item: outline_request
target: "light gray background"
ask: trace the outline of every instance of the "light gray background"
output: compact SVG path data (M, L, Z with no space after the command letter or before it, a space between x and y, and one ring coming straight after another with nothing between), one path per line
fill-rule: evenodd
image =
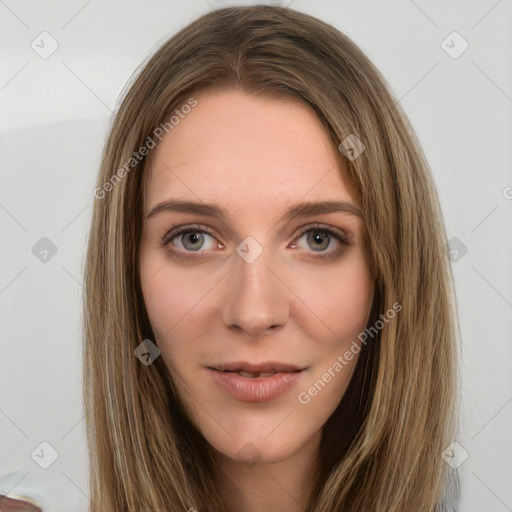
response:
M0 78L0 186L1 257L0 278L1 334L0 373L0 492L32 496L43 504L45 511L86 511L87 501L87 466L81 393L81 304L83 259L93 202L93 190L102 148L116 102L130 76L150 53L175 32L202 13L230 3L222 0L115 1L81 0L52 2L0 0L1 59ZM463 489L462 512L512 512L512 445L509 438L512 421L512 278L512 148L512 0L454 1L365 1L293 0L290 6L328 21L353 39L384 74L415 128L435 176L449 238L457 237L452 265L456 283L463 347L463 397L459 443L469 456L460 466ZM441 44L455 30L470 44L458 58L452 58ZM31 250L43 236L55 243L58 252L43 263ZM56 51L45 60L31 48L32 42L49 49L50 39L40 40L45 30L59 43ZM59 455L47 470L36 463L50 462L51 449L39 443L47 441ZM462 46L453 37L446 42L455 52Z

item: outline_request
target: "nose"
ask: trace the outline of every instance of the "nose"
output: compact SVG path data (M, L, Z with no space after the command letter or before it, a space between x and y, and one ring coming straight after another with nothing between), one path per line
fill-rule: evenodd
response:
M275 267L267 256L268 252L264 251L255 261L249 263L237 255L231 272L229 273L227 297L222 314L224 323L228 328L242 331L248 336L253 339L260 337L265 334L267 330L274 330L284 326L289 316L291 291L286 285L283 278L273 267Z

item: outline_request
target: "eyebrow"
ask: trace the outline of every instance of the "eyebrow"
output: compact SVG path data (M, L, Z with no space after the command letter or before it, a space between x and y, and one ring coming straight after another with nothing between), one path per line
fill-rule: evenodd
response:
M344 212L359 217L363 217L361 210L354 204L349 202L336 200L329 200L317 202L302 202L291 206L285 213L283 217L284 222L295 218L332 213ZM216 217L222 220L226 220L227 216L226 210L216 205L201 202L187 201L174 199L172 200L167 200L154 206L150 212L146 215L146 219L151 218L160 213L166 211L171 211L197 214Z

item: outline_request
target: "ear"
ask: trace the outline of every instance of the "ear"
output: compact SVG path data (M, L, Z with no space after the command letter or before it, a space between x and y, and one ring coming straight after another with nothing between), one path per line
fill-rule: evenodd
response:
M32 504L25 501L21 500L14 499L6 496L0 495L0 512L42 512L42 509Z

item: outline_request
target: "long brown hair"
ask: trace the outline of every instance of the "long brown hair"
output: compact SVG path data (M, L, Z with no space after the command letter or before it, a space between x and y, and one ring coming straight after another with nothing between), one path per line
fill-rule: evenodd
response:
M445 230L431 172L407 118L378 70L349 38L326 23L294 10L280 7L258 6L220 9L199 17L167 41L155 52L133 80L117 110L103 154L86 257L84 311L84 392L90 467L90 512L201 511L226 512L215 483L216 463L210 446L185 414L169 372L160 358L147 367L133 353L144 339L155 339L142 298L138 266L143 213L144 166L162 131L175 128L169 120L175 111L193 103L202 91L238 88L249 94L296 97L313 108L336 147L352 134L366 146L355 160L339 153L364 215L375 296L369 327L398 302L402 310L363 345L349 388L323 429L321 471L317 473L307 508L311 512L431 512L439 505L450 469L440 455L457 435L459 345L457 317L451 271L445 248Z

